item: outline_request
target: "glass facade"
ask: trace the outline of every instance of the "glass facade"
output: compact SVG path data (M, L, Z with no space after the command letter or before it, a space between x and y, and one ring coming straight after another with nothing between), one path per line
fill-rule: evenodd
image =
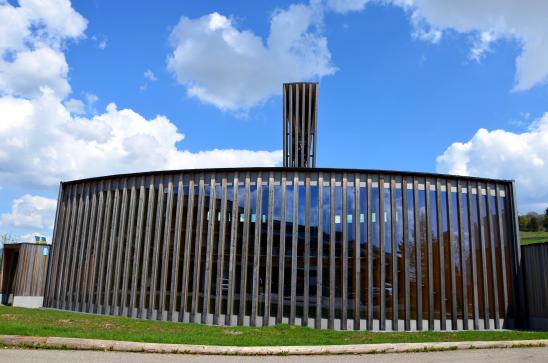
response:
M512 321L513 282L511 269L515 244L510 182L444 176L319 169L304 170L282 169L207 170L114 177L62 184L61 199L55 226L54 243L48 277L45 306L63 309L173 321L187 321L227 325L268 325L286 323L333 329L409 330L502 328Z

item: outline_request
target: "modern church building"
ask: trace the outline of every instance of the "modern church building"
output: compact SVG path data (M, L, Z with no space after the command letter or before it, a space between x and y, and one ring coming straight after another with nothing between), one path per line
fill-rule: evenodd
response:
M518 233L514 183L510 181L434 174L370 170L316 168L317 122L317 83L292 83L283 85L283 129L284 167L183 170L117 175L61 183L55 224L53 248L48 271L44 305L51 308L150 319L223 325L263 326L284 323L330 329L355 330L439 330L496 329L515 326L520 314Z

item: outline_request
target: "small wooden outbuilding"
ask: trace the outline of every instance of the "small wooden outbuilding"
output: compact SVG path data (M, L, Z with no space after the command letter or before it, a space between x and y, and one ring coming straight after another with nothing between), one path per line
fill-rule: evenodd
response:
M4 251L0 274L0 301L2 304L25 307L42 307L43 301L47 268L48 259L51 246L43 244L28 243L4 244Z

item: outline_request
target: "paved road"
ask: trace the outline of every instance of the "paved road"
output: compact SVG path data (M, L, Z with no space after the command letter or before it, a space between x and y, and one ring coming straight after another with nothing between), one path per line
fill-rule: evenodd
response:
M502 349L472 350L437 352L396 354L356 355L322 356L253 357L206 356L161 354L129 353L84 351L1 349L0 354L0 362L13 362L34 363L53 362L57 363L64 362L76 362L80 363L97 362L137 363L144 362L186 362L199 363L204 362L225 363L256 362L260 360L262 363L279 362L319 363L326 362L386 362L425 363L432 362L438 363L461 362L471 363L476 362L495 362L499 363L524 361L528 363L548 362L548 348L517 348L513 349Z

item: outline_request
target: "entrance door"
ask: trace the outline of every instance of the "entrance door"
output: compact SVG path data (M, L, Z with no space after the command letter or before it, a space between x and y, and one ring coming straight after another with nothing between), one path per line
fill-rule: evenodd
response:
M13 302L14 290L14 285L16 272L19 256L19 251L11 251L4 248L4 259L3 263L4 269L3 280L2 287L3 285L2 294L2 304L7 305L11 304Z

